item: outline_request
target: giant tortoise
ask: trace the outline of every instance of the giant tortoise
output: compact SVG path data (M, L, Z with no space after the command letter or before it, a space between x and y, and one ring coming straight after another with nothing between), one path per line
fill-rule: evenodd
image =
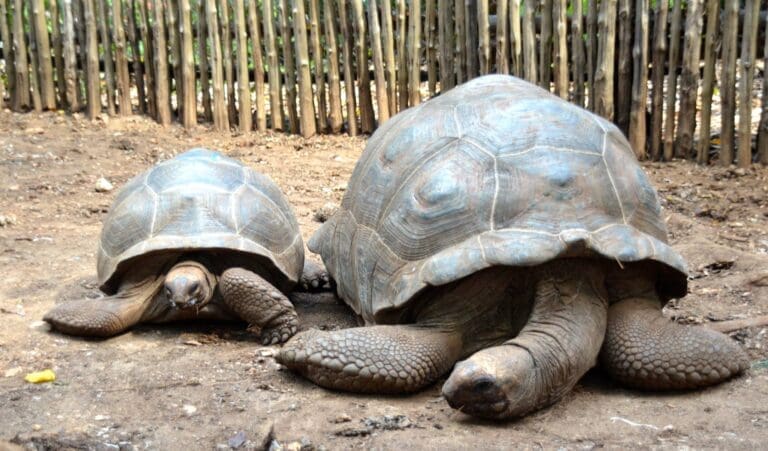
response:
M310 240L309 249L320 254L337 286L338 294L364 321L367 326L336 331L305 330L289 340L278 355L278 361L324 387L356 392L397 393L417 391L453 369L441 391L450 405L472 415L495 418L515 417L558 401L598 359L609 374L628 386L657 390L694 388L715 384L747 369L747 354L727 336L702 327L686 327L663 318L662 305L670 299L685 296L688 287L684 259L670 247L657 196L623 134L611 123L518 78L497 75L480 77L390 119L371 138L352 175L340 209Z
M278 187L266 176L253 171L236 160L206 149L192 149L172 159L159 164L132 179L120 190L104 222L98 252L98 279L107 297L59 303L43 318L56 329L69 334L91 336L111 336L122 332L141 322L158 322L196 318L241 319L260 329L262 343L284 342L296 332L298 324L296 312L285 294L300 282L310 289L326 278L318 265L308 264L304 272L304 248L297 221L290 206Z

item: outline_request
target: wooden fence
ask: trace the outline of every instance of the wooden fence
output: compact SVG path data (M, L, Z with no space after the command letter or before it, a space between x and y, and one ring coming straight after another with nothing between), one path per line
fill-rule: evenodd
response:
M0 0L0 99L7 98L12 111L64 109L71 112L84 110L91 119L101 113L127 115L137 111L167 125L175 118L188 127L203 119L223 131L235 126L241 130L283 130L308 136L318 133L369 133L398 111L483 73L513 73L616 122L627 134L639 157L665 161L677 157L747 166L756 160L768 165L768 114L763 107L758 127L751 127L754 94L768 92L768 76L757 90L753 89L758 54L768 55L768 33L761 32L760 0L633 0L257 0ZM713 95L720 93L720 120L712 120Z

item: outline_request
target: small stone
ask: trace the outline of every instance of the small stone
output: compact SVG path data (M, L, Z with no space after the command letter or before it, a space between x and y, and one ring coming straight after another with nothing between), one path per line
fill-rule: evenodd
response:
M44 129L41 127L31 127L26 129L25 128L24 132L29 135L38 134L42 134L44 133Z
M349 414L343 413L338 416L332 420L332 422L337 424L349 422L353 419L348 415Z
M111 191L114 187L112 183L107 180L106 178L100 177L97 181L95 185L95 191L98 192L107 192Z
M29 325L29 329L32 330L39 332L48 332L52 329L51 328L50 324L46 322L41 320L36 320L38 321L34 321Z
M32 427L33 430L36 431L40 431L42 428L43 427L39 424L34 424Z
M246 441L246 436L244 432L243 431L239 431L233 436L228 439L228 443L229 447L236 449L242 446Z
M20 367L14 367L5 371L4 376L7 377L14 377L21 373L24 370Z
M268 348L262 348L257 351L259 356L264 357L272 357L276 355L276 351L274 349Z
M191 416L195 414L197 412L197 408L195 406L191 405L183 405L182 409L187 416Z
M15 215L10 214L4 215L5 214L0 214L0 227L4 227L13 225L17 223L17 219Z
M95 421L104 421L109 419L110 417L106 415L96 415L94 418Z
M323 223L327 221L338 209L338 207L335 203L329 202L319 208L314 212L313 219L318 222Z

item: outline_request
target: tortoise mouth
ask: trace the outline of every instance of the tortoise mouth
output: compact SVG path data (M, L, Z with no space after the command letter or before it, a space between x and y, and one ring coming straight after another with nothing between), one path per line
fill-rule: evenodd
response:
M443 396L451 407L469 415L483 418L496 419L506 418L510 407L510 401L505 391L497 378L482 369L467 362L460 362L442 388Z

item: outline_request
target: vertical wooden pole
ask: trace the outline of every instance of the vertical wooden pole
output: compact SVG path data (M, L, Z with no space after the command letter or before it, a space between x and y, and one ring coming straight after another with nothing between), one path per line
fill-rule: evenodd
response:
M568 55L567 46L567 0L554 0L553 5L553 27L554 33L553 46L554 48L553 63L555 75L555 94L568 101L569 93Z
M572 102L579 106L584 106L584 83L585 63L583 30L583 13L582 6L583 2L580 0L573 0L571 4L573 8L573 18L571 26L572 63L573 67L572 77L574 86ZM641 39L647 39L646 36ZM648 30L645 29L646 35ZM647 24L647 16L646 18L646 26Z
M347 122L348 134L355 137L358 133L356 110L355 84L353 76L352 57L353 35L352 28L346 8L347 0L338 0L338 10L344 41L343 45L344 75L345 92L347 103Z
M408 90L408 76L409 76L407 63L408 59L407 47L408 37L408 28L406 20L406 11L407 9L405 0L397 0L397 32L398 36L397 43L397 63L398 109L403 110L407 108L409 99Z
M168 56L165 36L164 5L164 0L154 0L153 5L154 19L153 24L155 68L156 70L155 78L156 82L157 116L157 120L161 125L166 126L170 124L171 118L170 100L168 74Z
M629 124L631 103L632 97L626 93L632 93L632 76L633 72L632 49L632 24L631 17L632 13L631 0L618 0L618 49L617 60L616 89L614 97L615 101L615 113L614 122L625 134L629 134Z
M478 0L465 0L464 16L466 43L464 48L466 49L466 80L470 80L478 76L480 72L479 65L480 51L479 53L480 42L478 26Z
M696 116L699 82L702 17L702 1L688 1L686 15L682 70L680 78L680 104L677 121L678 131L676 141L676 155L686 158L692 157L693 149L693 140L696 122Z
M249 2L248 13L249 30L251 37L251 56L253 64L254 83L254 87L256 102L255 106L256 110L256 117L257 129L261 132L266 131L267 127L267 120L265 104L264 67L263 61L262 40L260 26L259 9L258 2Z
M206 22L210 39L212 76L213 94L213 116L215 130L224 131L229 129L229 120L224 91L224 80L222 60L222 50L218 24L216 0L205 0L206 8Z
M664 1L656 2L656 7L653 34L654 38L652 62L652 97L651 120L650 143L650 152L652 160L659 160L662 156L663 117L664 81L665 61L667 46L666 32L667 28L667 19L669 2Z
M86 69L87 103L86 110L88 118L92 120L96 118L101 111L101 107L99 75L99 65L98 38L96 22L94 0L83 0L86 35L86 41L87 65Z
M700 130L697 151L697 162L700 164L707 164L709 159L712 101L714 84L715 66L715 48L719 35L719 29L718 20L720 13L719 0L707 0L706 11L707 22L706 27L706 34L704 50L704 65L703 78L701 86L702 95L701 102ZM768 77L764 77L764 83L768 83ZM768 59L768 51L764 53ZM764 101L768 100L764 95Z
M758 131L757 147L758 161L764 165L768 165L768 77L763 76L762 91L762 108ZM768 68L768 23L764 29L764 68ZM701 154L708 153L708 140L704 151L701 145L699 149L699 162L706 163L706 157ZM718 4L718 0L710 0L708 10L717 8ZM704 129L704 126L709 124L702 124L702 133ZM705 70L705 81L708 74ZM709 34L708 37L707 43L709 43Z
M136 86L139 110L143 114L148 114L146 99L146 92L144 78L144 66L141 59L141 53L140 44L138 36L138 30L135 17L136 15L135 2L132 0L127 0L125 15L127 19L126 25L127 29L128 41L130 42L132 54L132 64Z
M541 5L541 15L540 13L541 24L539 46L539 74L540 80L539 85L549 91L552 77L551 71L553 36L553 0L542 0Z
M598 19L598 33L600 37L598 48L597 62L597 66L594 78L595 112L600 115L609 120L613 120L614 112L613 100L614 72L614 66L616 18L616 3L612 1L606 1L601 3L600 13Z
M206 3L204 0L199 3L197 31L198 41L198 56L200 76L200 84L202 95L203 116L206 122L213 122L213 113L211 101L211 92L209 54L209 34L207 22Z
M279 5L279 16L283 49L283 59L285 78L286 97L290 131L293 135L299 133L300 129L298 115L296 105L297 97L295 64L292 39L293 41L291 26L291 15L288 9L288 0L280 0Z
M456 56L456 62L455 66L456 72L456 83L460 84L466 80L467 64L467 50L465 46L467 39L466 31L465 6L465 0L455 0L454 6L455 10L454 17L456 39L454 53Z
M129 75L128 62L126 58L126 44L122 13L122 0L112 0L113 22L113 27L115 47L116 72L117 76L118 100L119 111L121 115L130 115L132 111L130 77Z
M181 103L182 109L182 124L187 128L194 126L197 122L196 83L193 41L194 37L193 32L191 16L191 8L189 0L179 0L179 13L181 37L181 57L182 91L183 99ZM204 45L205 39L201 35L200 40L200 45Z
M42 103L40 89L40 71L38 65L39 61L35 30L35 23L32 10L33 6L30 2L25 2L25 17L30 18L29 22L26 27L28 30L28 44L27 48L29 52L30 87L33 107L36 112L42 111Z
M321 27L319 7L319 0L309 0L309 10L310 38L314 68L314 81L317 99L317 109L318 129L322 133L328 130L328 120L326 96L326 88L325 67L323 50L321 46Z
M343 126L343 119L341 101L341 92L340 75L339 70L340 66L337 41L336 17L336 11L333 0L325 0L323 3L324 34L326 39L326 51L328 59L328 80L330 109L329 122L331 133L339 133Z
M368 13L371 44L373 51L374 66L375 74L376 96L378 111L378 121L380 125L390 118L389 106L389 102L387 94L386 79L384 69L383 52L381 42L381 35L378 14L378 9L376 0L368 0ZM382 0L385 2L389 0Z
M147 7L150 3L150 0L134 0L134 4L139 21L138 23L141 42L144 54L144 71L146 79L147 107L150 117L157 119L157 100L155 87L156 85L155 80L154 45L152 37L152 32L150 28L150 17Z
M13 104L17 98L16 86L15 67L14 46L12 40L11 28L9 28L8 17L8 10L7 3L11 0L0 0L0 39L3 43L3 55L5 62L5 73L8 83L9 106Z
M368 58L368 52L366 42L367 35L362 0L352 0L354 23L354 28L356 39L355 51L356 57L355 62L357 70L358 82L359 104L361 119L361 131L364 133L372 133L376 126L371 91Z
M410 66L409 83L409 104L413 106L417 105L421 102L420 87L421 44L421 15L418 13L410 15L409 19L410 25L410 33L408 43L410 56L409 61ZM420 11L421 0L411 0L411 11Z
M310 71L310 61L307 37L306 18L304 0L292 0L293 6L294 39L296 55L296 63L297 67L299 91L300 121L300 130L303 137L306 138L313 136L317 133L316 122L316 117L312 87L312 83Z
M736 98L735 79L737 48L739 2L734 1L724 3L724 17L721 61L722 67L720 80L721 92L721 143L719 158L719 163L724 166L729 166L733 161L735 152L734 147L735 102Z
M283 112L282 91L282 85L279 70L280 66L276 40L276 35L274 25L273 0L264 0L262 4L263 6L263 21L266 52L267 56L271 122L272 129L276 131L283 130L284 116Z
M35 40L37 45L38 65L40 72L40 88L42 107L48 110L54 110L56 106L53 70L51 59L51 51L45 11L44 0L33 0L32 7L33 16L30 20L34 19L34 24ZM58 28L54 22L53 28Z
M753 83L756 54L757 38L761 0L746 0L742 38L742 42L740 62L738 139L737 156L737 165L742 168L748 167L751 163L752 159L751 132L752 87Z
M597 69L598 42L597 33L598 9L598 0L588 0L587 9L587 19L586 26L587 42L586 46L587 56L587 91L588 95L587 108L591 111L595 111L596 104L595 103L595 76ZM666 2L657 2L657 4L662 3Z
M384 61L387 78L387 95L389 102L388 108L391 116L397 113L397 92L396 88L397 84L394 45L395 41L393 29L392 12L392 1L382 1L381 9L382 17L382 38L384 45Z
M674 142L676 123L675 107L677 102L677 71L679 56L679 47L681 24L681 5L684 0L676 0L672 12L670 28L670 35L669 56L667 64L667 74L666 111L664 133L664 144L663 157L665 161L670 161L674 155Z
M22 0L14 0L13 21L13 43L15 60L14 73L15 78L16 94L12 101L12 109L15 111L21 111L30 107L31 105L29 72L26 39L24 31L23 12L23 4Z
M489 4L488 0L478 0L477 5L477 19L479 49L479 73L482 75L490 73L491 69L490 37L489 8Z
M509 46L509 29L508 18L509 0L497 0L496 11L496 72L503 74L508 74L510 73L508 44Z
M77 74L77 65L74 35L74 20L72 6L72 0L63 0L62 6L64 15L63 51L64 63L64 73L66 89L66 97L70 112L77 112L81 110L80 97L78 93L79 88Z
M523 64L524 68L523 73L525 79L530 82L536 84L538 81L538 64L536 44L536 33L535 20L536 0L526 0L524 4L523 25Z
M521 19L520 12L521 0L510 0L509 7L510 55L510 72L517 77L522 77L523 75L522 48L521 27Z
M94 0L97 14L97 25L99 30L101 46L103 55L101 59L103 62L106 88L107 112L110 116L114 116L116 111L115 104L115 79L111 37L109 32L110 26L106 10L108 9L107 0Z
M78 88L77 92L80 97L79 103L85 107L87 103L87 82L86 69L88 64L87 59L88 57L85 18L84 13L84 0L73 0L73 10L76 38L76 49L77 47L76 57L78 60Z
M240 132L249 132L253 129L252 122L250 79L248 71L248 56L245 14L245 7L242 0L234 0L234 16L236 31L236 59L238 94L238 110L239 114L238 123Z
M441 92L444 92L455 87L454 54L455 43L454 34L454 13L453 8L454 4L454 0L439 0L444 5L439 10L439 19L438 23L439 27L440 63L440 74Z
M427 68L428 94L431 98L436 93L438 52L437 47L437 27L436 0L425 0L425 11L426 21L425 23ZM412 10L410 14L415 14Z
M634 43L632 55L634 62L633 66L632 91L632 101L629 125L629 141L638 159L646 159L646 105L648 98L648 11L649 5L648 0L636 0L635 9L635 22Z
M230 126L236 125L238 114L236 106L234 87L234 76L232 56L232 35L230 25L230 10L228 0L218 0L218 11L220 23L220 43L222 50L224 75L226 83L224 96L228 110L228 118L230 122ZM286 73L288 69L286 66Z
M169 90L169 107L171 112L177 117L179 117L183 108L184 95L182 91L183 87L183 78L181 61L180 34L180 29L178 15L179 9L178 0L165 0L165 12L167 28L167 36L168 56L171 67L169 74L168 84ZM174 106L172 98L174 92L176 101Z

